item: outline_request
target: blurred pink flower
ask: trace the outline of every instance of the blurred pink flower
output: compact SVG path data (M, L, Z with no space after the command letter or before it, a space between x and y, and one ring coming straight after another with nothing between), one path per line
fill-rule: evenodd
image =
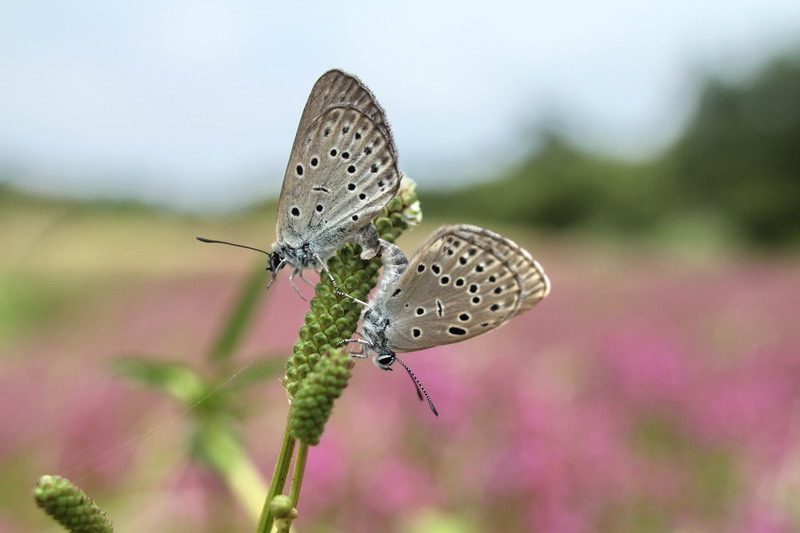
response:
M427 387L442 416L435 418L417 398L410 380L401 369L384 373L367 361L358 361L346 393L338 400L320 446L311 448L297 526L309 531L396 532L417 512L432 506L474 522L477 530L528 531L560 533L666 530L784 533L797 526L768 489L786 460L800 446L792 429L800 418L800 329L796 324L800 274L797 259L746 260L734 257L727 263L694 266L664 256L555 250L545 264L553 279L554 293L534 310L489 333L463 343L400 355ZM150 395L120 387L103 366L111 353L142 351L201 362L238 290L240 278L221 276L144 283L85 310L87 317L77 317L29 342L0 379L0 456L7 462L30 449L44 451L37 460L55 465L58 456L72 469L146 431ZM306 307L283 278L272 287L237 363L277 349L288 354ZM248 445L266 473L271 471L287 402L276 381L268 381L252 395L259 395L247 429ZM187 481L173 487L190 511L220 502L206 499L215 487ZM131 473L132 459L124 459L103 470L100 481Z

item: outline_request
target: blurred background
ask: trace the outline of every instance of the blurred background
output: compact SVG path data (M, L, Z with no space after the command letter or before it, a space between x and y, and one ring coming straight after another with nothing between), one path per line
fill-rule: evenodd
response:
M539 307L486 336L405 357L442 412L437 420L416 400L406 377L359 363L319 446L311 449L297 531L764 532L800 530L800 331L797 327L800 263L800 3L792 0L638 2L569 0L556 3L498 1L491 4L408 1L393 7L369 2L284 4L255 2L1 2L0 7L0 493L0 532L58 531L34 506L30 493L40 474L63 474L85 488L125 531L253 531L250 521L198 449L198 421L242 380L238 372L258 367L257 384L241 391L230 425L268 480L288 407L279 379L306 309L283 275L267 294L263 260L245 252L198 244L196 234L268 248L274 239L276 198L302 107L317 76L335 66L357 74L376 94L393 126L402 169L416 180L425 221L398 241L409 254L439 224L470 222L504 233L529 249L550 275L554 291ZM127 356L191 370L206 381L206 393L178 403L121 363ZM249 296L250 308L226 367L211 361L231 318Z

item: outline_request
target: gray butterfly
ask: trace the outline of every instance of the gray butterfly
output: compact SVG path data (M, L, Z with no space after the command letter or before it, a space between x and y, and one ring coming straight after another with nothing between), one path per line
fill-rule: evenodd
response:
M296 274L306 281L301 273L306 268L321 268L327 272L325 261L347 242L356 242L362 246L362 258L370 259L380 251L382 243L371 221L396 193L400 185L397 155L390 128L383 110L367 87L357 77L339 70L330 70L321 76L313 87L301 117L284 178L278 207L277 240L271 253L237 244L269 255L267 270L274 276L286 263L294 267L290 280L296 289L293 280ZM199 238L203 242L232 243Z
M399 352L410 352L466 340L499 327L515 316L534 307L550 292L550 283L542 268L527 252L511 240L491 231L471 225L443 226L422 244L410 262L396 259L401 254L395 246L386 256L395 258L394 262L385 266L381 285L362 314L363 339L352 339L343 342L355 342L362 345L362 351L352 355L366 357L365 351L373 352L375 365L384 370L391 370L394 362L400 363L414 380L419 396L424 392L434 413L438 414L428 394L408 367L395 356Z

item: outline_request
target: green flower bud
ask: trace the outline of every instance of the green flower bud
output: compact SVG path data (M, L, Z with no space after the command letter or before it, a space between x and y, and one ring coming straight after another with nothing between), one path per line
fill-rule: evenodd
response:
M38 506L69 531L75 533L114 533L114 527L107 516L92 500L87 494L63 477L46 475L41 477L37 486L34 491L34 497Z
M329 313L319 314L318 316L321 327L325 328L327 332L327 328L331 326L334 322L334 319Z
M276 519L288 519L292 520L298 517L297 510L293 508L291 498L285 495L276 495L270 503L270 509Z
M335 399L339 397L345 388L350 377L354 363L348 354L343 349L329 351L326 356L322 357L313 370L301 383L295 395L289 415L289 425L292 436L297 439L310 445L318 444L326 423L331 414Z

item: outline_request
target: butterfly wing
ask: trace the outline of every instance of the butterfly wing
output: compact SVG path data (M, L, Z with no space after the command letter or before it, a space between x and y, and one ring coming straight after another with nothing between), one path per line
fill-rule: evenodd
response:
M498 327L513 317L533 307L549 293L550 283L540 265L523 249L511 240L491 231L471 225L443 226L423 243L398 281L387 293L378 295L374 305L381 308L391 322L386 334L389 349L399 352L408 352L465 340Z
M371 220L397 192L400 182L397 158L390 130L382 109L367 88L354 76L335 70L323 75L314 86L303 113L285 174L279 202L277 232L279 241L292 246L299 246L306 242L312 243L315 252L324 257L338 248Z
M370 90L355 76L337 69L332 69L323 74L317 81L312 89L300 120L294 144L296 146L311 123L327 109L331 107L348 106L357 109L369 117L387 138L392 139L390 127L386 120L384 111Z

